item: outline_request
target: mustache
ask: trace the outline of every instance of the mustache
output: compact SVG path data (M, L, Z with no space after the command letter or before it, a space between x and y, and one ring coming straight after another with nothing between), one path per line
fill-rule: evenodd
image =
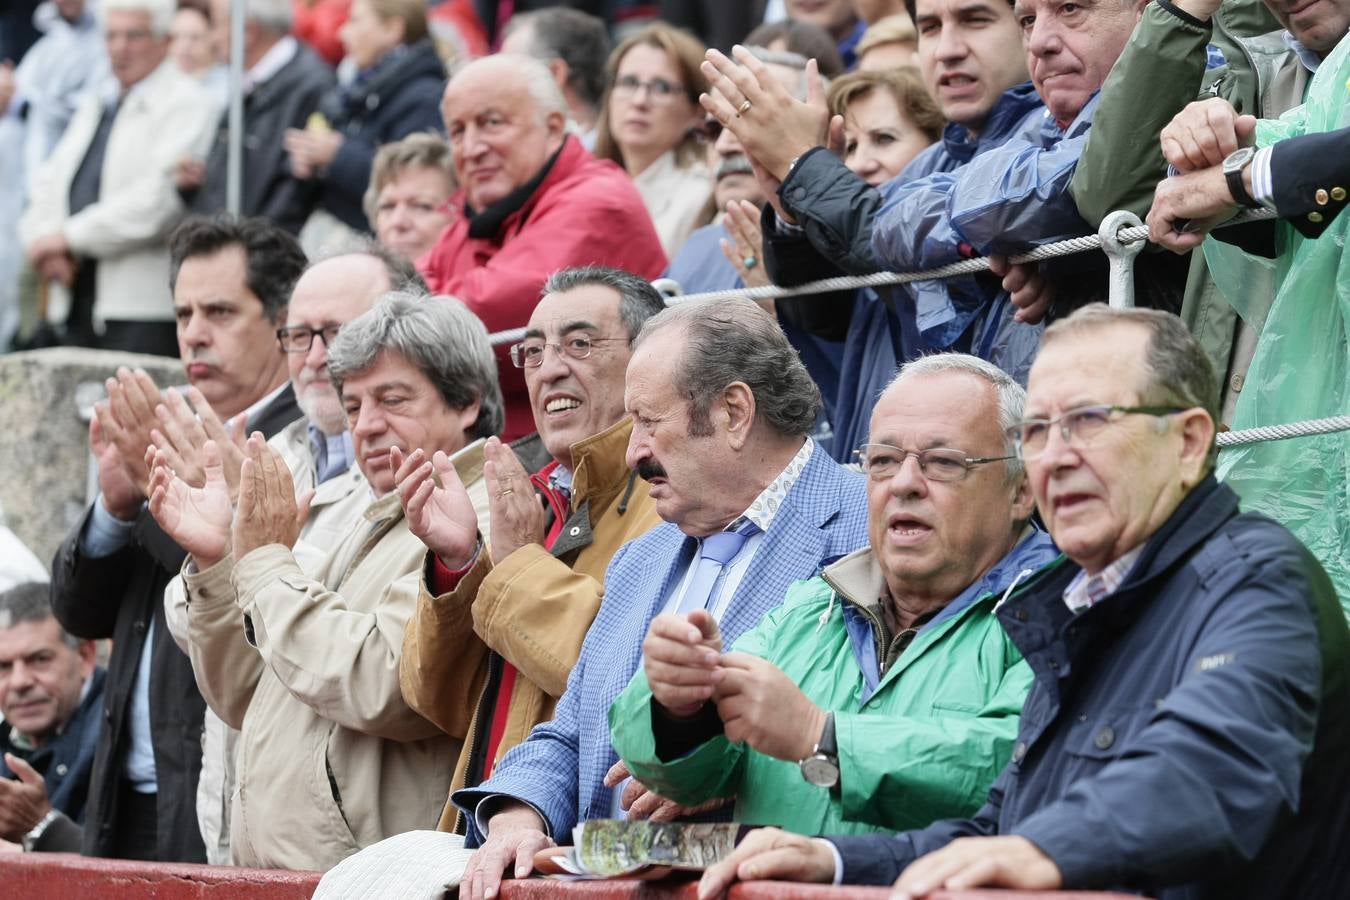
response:
M667 474L664 468L653 460L648 458L640 461L635 468L639 477L649 482L656 478L668 478Z
M743 174L753 174L753 169L747 155L737 154L720 160L715 171L715 181L730 175Z

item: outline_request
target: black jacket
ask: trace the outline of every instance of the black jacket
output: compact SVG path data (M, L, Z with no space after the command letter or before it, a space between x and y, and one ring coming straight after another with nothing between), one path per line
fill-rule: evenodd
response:
M298 42L297 54L270 78L245 96L241 206L241 215L263 217L297 235L310 211L305 188L290 175L289 161L283 145L284 132L290 128L303 129L322 98L334 86L334 71L304 44ZM207 214L225 210L229 135L227 110L224 114L207 159L203 185L187 198L192 212Z
M1280 216L1289 220L1290 224L1306 237L1317 238L1350 200L1350 126L1330 132L1307 134L1273 144L1271 155L1273 200Z
M49 802L63 816L44 830L33 849L45 852L78 852L81 845L81 829L78 823L83 821L93 761L102 713L106 672L97 666L90 677L87 692L77 708L63 726L59 735L30 751L17 748L11 739L11 729L0 724L0 778L16 778L4 761L3 754L10 753L22 759L43 776Z
M55 617L70 634L89 639L112 639L102 718L85 812L83 853L92 856L110 856L118 823L117 796L129 740L129 713L138 665L150 623L155 623L150 669L150 720L157 779L158 822L156 856L159 861L206 862L195 807L197 784L201 766L204 701L198 691L188 656L177 647L164 618L164 589L180 569L185 555L143 508L134 526L131 542L109 556L93 558L80 553L79 542L93 507L63 541L53 561L52 602ZM301 415L289 385L248 424L270 437Z
M1237 495L1211 478L1199 485L1150 539L1119 590L1075 616L1061 597L1078 568L1067 562L1045 573L999 607L998 616L1036 675L1024 707L1012 760L991 789L987 803L972 819L946 821L900 835L834 839L843 856L846 882L889 883L915 858L964 835L1017 834L1029 839L1058 864L1066 888L1100 888L1141 892L1160 900L1343 899L1350 881L1350 802L1350 633L1331 584L1314 558L1286 529L1262 515L1239 513Z
M419 131L443 132L440 103L446 79L444 66L428 39L406 48L402 55L381 67L364 83L332 89L321 101L320 110L334 129L343 132L344 142L319 183L319 200L325 209L349 226L359 230L370 230L362 205L375 154L380 146Z

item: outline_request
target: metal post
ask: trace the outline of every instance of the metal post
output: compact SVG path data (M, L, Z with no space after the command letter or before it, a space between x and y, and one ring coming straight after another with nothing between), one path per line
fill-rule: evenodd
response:
M236 216L240 214L242 191L243 108L243 68L244 50L245 0L233 0L230 10L230 56L228 68L228 90L229 96L226 195L226 208L229 213Z
M1118 235L1121 229L1129 227L1142 227L1143 223L1135 214L1127 210L1118 210L1109 214L1103 221L1098 232L1102 245L1102 250L1107 254L1110 266L1109 277L1109 305L1113 308L1130 308L1135 306L1134 297L1133 266L1134 259L1142 250L1145 242L1141 240L1126 244L1119 242Z

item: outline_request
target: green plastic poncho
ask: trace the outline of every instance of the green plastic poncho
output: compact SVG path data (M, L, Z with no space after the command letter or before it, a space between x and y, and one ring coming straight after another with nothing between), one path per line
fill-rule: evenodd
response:
M1350 330L1350 257L1345 253L1350 214L1342 214L1316 239L1305 238L1284 221L1277 224L1276 291L1231 425L1235 430L1350 413L1350 362L1347 341ZM1219 457L1218 476L1239 493L1244 509L1266 513L1291 529L1323 564L1335 584L1342 606L1350 617L1350 500L1347 496L1347 480L1350 475L1350 431L1257 444L1224 450ZM1308 88L1305 104L1277 119L1258 123L1256 142L1262 147L1292 136L1335 130L1350 124L1350 40L1347 36L1324 60ZM1239 250L1211 239L1203 244L1211 271L1235 270ZM1245 290L1225 291L1239 313L1260 328L1262 299Z

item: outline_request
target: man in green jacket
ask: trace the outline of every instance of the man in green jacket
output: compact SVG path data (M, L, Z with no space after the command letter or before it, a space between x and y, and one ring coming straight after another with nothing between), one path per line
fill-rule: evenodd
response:
M734 796L736 821L775 825L804 834L903 829L974 811L1010 755L1032 673L992 615L996 604L1059 555L1046 535L1029 525L1033 502L1022 470L1005 442L1000 423L1019 421L1025 393L1011 378L987 362L958 353L924 357L906 365L880 398L871 421L870 442L858 451L869 480L869 545L791 587L784 601L723 655L717 627L704 610L655 618L644 642L644 665L608 713L614 746L635 777L622 802L631 815L675 807L639 798L644 791L686 807Z

